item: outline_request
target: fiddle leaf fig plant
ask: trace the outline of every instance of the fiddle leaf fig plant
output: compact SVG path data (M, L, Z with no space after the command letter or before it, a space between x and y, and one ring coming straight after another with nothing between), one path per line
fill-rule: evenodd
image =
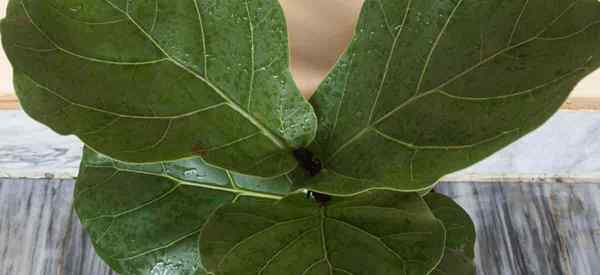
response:
M296 275L475 274L475 227L466 212L448 197L430 192L441 177L476 163L543 124L561 105L575 85L600 64L600 2L593 0L487 0L366 0L350 45L309 102L301 96L290 73L286 25L282 10L277 0L220 1L216 0L11 0L1 26L3 46L13 66L16 92L26 113L59 133L76 135L86 144L76 187L74 206L100 257L120 274L219 275L235 274Z

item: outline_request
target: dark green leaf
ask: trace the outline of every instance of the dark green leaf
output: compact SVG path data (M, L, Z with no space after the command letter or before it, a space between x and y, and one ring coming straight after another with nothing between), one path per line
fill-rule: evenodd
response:
M84 0L54 1L10 0L8 14L2 25L2 42L15 71L15 86L22 105L31 116L62 134L75 134L89 146L116 159L132 162L149 162L174 160L200 154L210 163L247 174L266 176L282 175L297 167L290 150L310 144L316 131L316 119L311 106L302 98L289 73L287 35L283 14L277 0L216 1L180 0L167 1L145 0Z
M406 191L417 191L429 188L442 176L474 164L538 127L558 109L578 81L600 65L600 2L593 0L529 0L507 1L455 0L366 0L354 38L346 52L311 100L319 118L319 128L315 148L331 175L348 182L343 188L320 180L310 188L327 193L345 194L359 192L368 188L384 188Z
M275 200L280 198L289 191L289 180L285 177L268 180L239 175L205 165L199 158L146 165L132 165L119 162L86 149L76 187L75 198L75 208L86 229L90 234L97 253L115 270L124 274L166 274L177 275L206 274L200 262L198 251L199 231L209 215L219 206L236 200L245 196L254 196Z
M428 274L438 263L443 253L445 234L443 226L432 214L419 194L382 191L372 191L348 198L334 198L323 207L311 200L306 199L304 194L296 194L277 202L257 198L245 197L232 204L228 204L218 209L208 221L201 234L200 247L203 263L208 270L218 275L237 275L242 274L279 275L283 274L296 275L345 275L349 274L368 275Z
M443 259L431 275L475 275L474 252L476 233L474 225L468 214L456 203L451 199L440 194L434 193L430 193L424 198L433 213L438 219L442 221L446 230L446 246Z

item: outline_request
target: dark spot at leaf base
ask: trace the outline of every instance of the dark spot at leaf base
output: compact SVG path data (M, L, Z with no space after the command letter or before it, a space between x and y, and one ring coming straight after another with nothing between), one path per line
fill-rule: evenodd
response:
M322 168L322 165L320 160L314 157L314 154L308 150L304 148L300 148L293 151L294 156L299 163L300 166L312 177L313 177L319 174Z

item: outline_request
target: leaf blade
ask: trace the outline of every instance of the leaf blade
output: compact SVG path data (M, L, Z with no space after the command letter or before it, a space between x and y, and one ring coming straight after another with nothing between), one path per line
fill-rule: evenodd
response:
M358 179L358 183L345 189L320 185L315 190L331 194L345 195L375 188L391 189L401 191L419 191L431 188L442 176L476 163L538 127L555 112L578 81L600 65L597 56L600 51L596 45L600 39L600 4L592 1L559 1L550 9L541 7L548 3L541 1L517 1L509 3L498 1L482 3L478 1L373 1L366 1L351 45L311 100L319 116L319 131L313 149L318 152L328 170L348 178Z
M293 195L277 203L266 202L249 198L239 201L235 204L225 205L212 216L201 234L200 248L203 260L208 269L216 274L238 274L242 273L275 274L397 274L405 271L427 273L433 269L441 257L445 233L442 225L434 217L418 195L379 191L361 195L351 198L335 198L323 207L304 198L302 194ZM239 215L239 213L259 213L267 218L254 218L250 215ZM372 207L380 208L378 214L372 211ZM409 264L418 261L420 266Z
M198 158L153 164L131 164L120 162L86 149L76 186L74 207L83 224L90 235L97 252L114 270L126 274L148 274L152 272L172 272L178 274L206 274L200 260L197 247L200 229L204 224L208 216L220 206L246 196L252 196L276 201L289 191L289 183L285 177L277 179L263 179L241 175L208 166Z
M476 269L474 260L475 254L474 249L476 238L476 230L474 225L468 214L455 202L451 199L441 194L435 193L431 193L423 198L427 203L436 217L442 221L447 233L445 254L441 261L432 274L437 275L463 274L468 275L472 275L476 274Z
M61 134L76 134L89 146L116 158L132 162L147 162L171 160L192 156L200 151L209 162L249 174L268 176L285 174L296 166L290 151L294 148L308 145L315 136L316 118L311 106L302 98L289 73L287 41L282 11L276 1L247 1L244 10L231 3L216 5L212 2L182 1L163 3L152 1L139 1L127 4L121 1L85 1L79 6L24 0L11 0L8 18L3 21L3 44L14 68L17 92L27 112L36 119L48 125ZM256 167L256 163L267 157L274 159L273 164ZM226 25L231 32L225 34L218 30ZM237 26L238 21L247 23L245 27ZM267 49L266 44L278 45ZM233 156L239 150L241 155Z

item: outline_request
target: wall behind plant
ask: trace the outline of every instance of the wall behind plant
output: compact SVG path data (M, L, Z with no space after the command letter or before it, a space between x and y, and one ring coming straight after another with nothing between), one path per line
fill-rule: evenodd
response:
M285 10L288 20L290 35L290 45L292 52L292 70L303 93L309 97L336 61L338 56L343 52L351 36L363 0L280 0ZM583 81L576 89L572 96L577 97L595 97L600 98L600 70ZM0 94L13 93L12 79L10 67L3 51L0 51ZM3 18L8 0L0 0L0 14Z

